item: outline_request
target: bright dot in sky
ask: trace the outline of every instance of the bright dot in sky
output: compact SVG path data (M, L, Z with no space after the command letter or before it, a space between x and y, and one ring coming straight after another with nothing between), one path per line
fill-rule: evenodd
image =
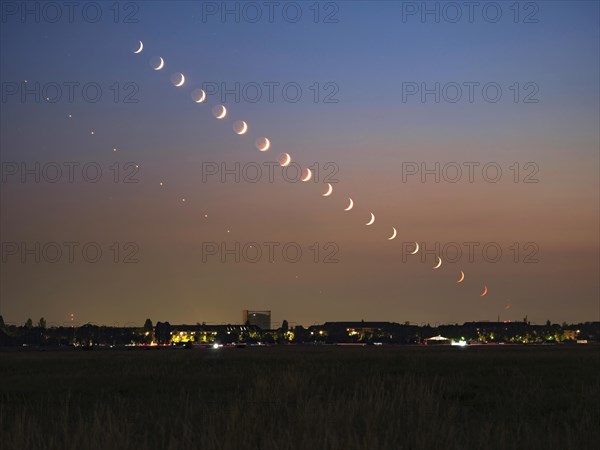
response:
M139 165L136 164L135 167L138 168L139 168Z
M230 233L230 230L227 230L227 233Z
M209 216L206 214L203 216L206 218Z
M72 118L72 115L70 113L68 117L71 118Z
M93 131L92 130L90 134L93 135L96 133Z
M25 80L23 81L26 83L29 81Z
M182 198L182 202L185 202L187 200L184 198Z
M160 182L159 185L162 186L163 186L163 182Z
M116 152L118 150L115 148L113 148L113 152Z

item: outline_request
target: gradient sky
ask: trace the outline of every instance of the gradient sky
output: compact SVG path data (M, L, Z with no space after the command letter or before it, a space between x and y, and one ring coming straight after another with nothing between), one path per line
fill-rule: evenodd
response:
M86 102L76 87L73 103L64 96L55 103L14 96L1 98L1 163L96 162L105 170L99 183L83 182L79 170L74 183L21 182L13 176L1 184L1 242L98 242L104 251L101 261L91 265L76 254L75 263L20 262L17 256L7 256L1 267L0 312L8 323L44 316L49 323L63 324L73 312L77 323L142 324L145 317L176 323L238 323L243 309L271 309L275 320L307 325L332 320L382 320L438 323L487 320L576 321L599 320L599 225L600 19L598 2L538 1L537 23L514 23L510 2L500 2L504 16L496 23L489 23L476 11L474 22L421 21L418 16L402 17L403 2L336 2L338 23L314 23L309 1L302 4L303 17L295 24L276 13L274 23L202 17L202 2L139 2L138 23L115 23L108 2L98 23L87 23L76 10L74 22L41 23L7 15L0 26L2 92L12 83L99 83L104 93L97 103ZM303 166L333 162L339 167L332 197L323 199L324 183L288 183L279 175L269 184L265 171L260 183L202 181L203 162L258 163L273 161L284 150ZM298 103L285 102L278 88L272 104L264 95L258 103L226 101L230 113L225 121L216 121L209 111L221 99L213 95L201 106L191 101L190 92L204 83L297 82L304 91ZM402 83L496 82L504 92L498 103L485 102L478 90L474 102L421 102L417 95L403 102ZM284 262L279 251L273 264L264 256L258 264L202 258L203 243L245 244L251 242L297 242L304 251L299 263ZM402 168L404 163L497 163L504 171L499 183L487 183L476 169L474 182L440 183L414 176L403 182ZM436 256L403 258L402 242L417 241L431 249L436 243L497 242L504 252L499 263L486 262L478 249L470 262L464 245L461 260L432 271ZM115 162L139 164L138 184L113 183L108 167ZM108 247L114 242L138 244L137 264L115 264ZM538 167L537 183L514 183L509 167L517 161L521 168L530 161ZM112 84L136 83L138 103L113 102ZM336 83L338 103L314 102L309 86ZM537 103L514 102L509 86L535 82ZM338 263L323 264L327 241L339 245ZM538 245L537 263L525 264L523 246L530 241ZM237 118L249 121L249 135L236 136L230 127ZM263 155L253 145L258 136L269 136L274 146ZM167 61L164 71L152 71L149 60L160 55ZM169 79L174 72L185 73L186 84L175 89ZM517 263L509 247L517 241L522 250ZM319 264L309 248L317 241L321 248ZM357 202L353 211L343 212L349 195ZM145 43L141 55L131 53L139 38ZM372 227L364 226L372 210L378 218ZM393 225L399 232L395 241L387 241ZM461 269L467 274L464 283L456 285ZM487 297L479 297L484 285L490 287Z

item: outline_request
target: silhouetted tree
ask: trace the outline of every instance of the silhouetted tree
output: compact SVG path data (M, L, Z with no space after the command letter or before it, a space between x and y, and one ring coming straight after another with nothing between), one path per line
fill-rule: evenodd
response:
M282 324L281 329L283 332L287 332L289 328L288 322L287 320L283 320Z
M5 324L2 316L0 314L0 329L4 330L5 328Z
M33 327L33 323L31 318L28 318L25 324L25 327L29 329L31 329Z
M153 330L153 324L151 320L152 319L147 318L144 324L144 331L147 332L152 332Z
M38 326L41 330L45 330L46 328L46 321L43 317L39 319Z

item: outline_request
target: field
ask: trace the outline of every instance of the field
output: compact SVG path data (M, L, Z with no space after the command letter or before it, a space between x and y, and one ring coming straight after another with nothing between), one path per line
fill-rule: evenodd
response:
M0 351L0 448L5 449L236 449L503 449L549 449L572 450L593 448L600 439L600 354L597 346L428 348L420 347L320 347L254 348L64 351Z

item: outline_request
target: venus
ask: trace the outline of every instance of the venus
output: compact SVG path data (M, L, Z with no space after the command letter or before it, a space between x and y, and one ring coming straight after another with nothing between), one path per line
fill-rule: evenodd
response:
M442 266L442 261L441 257L438 256L437 258L438 262L437 263L433 268L433 269L437 269Z
M461 271L461 275L460 279L456 282L457 284L463 282L463 281L465 277L465 275L463 271Z
M327 183L328 187L327 191L326 192L321 195L325 197L326 197L330 196L333 190L333 186L329 183Z

